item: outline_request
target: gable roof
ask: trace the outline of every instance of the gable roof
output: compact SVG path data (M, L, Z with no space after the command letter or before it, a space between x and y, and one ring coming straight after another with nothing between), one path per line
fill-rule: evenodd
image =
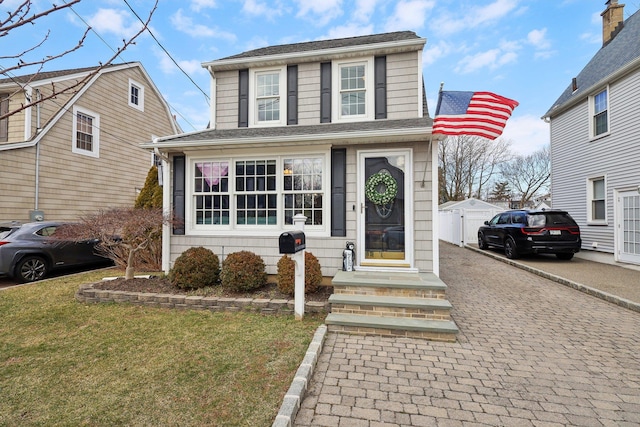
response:
M568 86L543 117L550 117L567 108L587 96L598 86L614 80L617 76L635 67L640 67L640 11L636 11L633 15L626 20L622 29L608 44L601 48L576 77L577 90L573 91L572 83Z
M48 132L53 126L69 109L91 86L102 74L130 68L139 68L142 73L146 78L152 90L156 93L163 104L168 117L171 122L174 132L181 132L181 129L173 118L170 108L166 101L140 62L129 62L120 64L110 64L99 69L101 67L88 67L37 73L4 79L0 79L0 86L8 83L14 85L18 82L25 85L36 86L40 85L54 79L74 78L74 76L81 76L90 74L91 72L98 71L75 92L65 104L60 106L55 114L44 125L41 131L36 134L32 139L21 142L9 143L0 145L0 151L5 151L24 148L33 146L43 139Z

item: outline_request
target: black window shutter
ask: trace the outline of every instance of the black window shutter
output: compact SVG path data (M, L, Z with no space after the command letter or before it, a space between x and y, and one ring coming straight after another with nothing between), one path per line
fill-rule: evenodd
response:
M247 68L243 70L239 70L239 96L238 123L238 127L248 127L249 93L249 72Z
M386 56L376 56L374 62L375 106L375 119L387 119L386 78Z
M173 233L176 235L185 235L185 172L186 174L185 165L185 156L173 156L173 203L174 215L176 222L173 227Z
M298 65L289 65L287 68L287 125L294 125L298 124Z
M346 148L332 149L331 154L331 199L332 203L331 210L331 235L337 237L346 236Z
M320 91L320 123L331 123L331 78L332 80L331 71L331 62L320 63L321 68L320 79L321 86Z

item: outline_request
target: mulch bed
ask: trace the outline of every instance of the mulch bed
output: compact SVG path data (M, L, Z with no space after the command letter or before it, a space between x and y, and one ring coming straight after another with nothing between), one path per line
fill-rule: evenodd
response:
M172 294L179 295L212 296L220 297L237 298L272 299L284 299L289 300L294 298L294 296L282 293L278 289L276 283L269 283L260 289L250 292L237 293L224 290L221 286L209 287L196 290L185 290L172 285L167 277L153 276L149 278L136 278L127 280L123 278L102 281L93 285L94 289L113 290L134 292ZM317 292L305 295L305 301L317 301L322 302L327 301L334 289L330 286L320 286Z

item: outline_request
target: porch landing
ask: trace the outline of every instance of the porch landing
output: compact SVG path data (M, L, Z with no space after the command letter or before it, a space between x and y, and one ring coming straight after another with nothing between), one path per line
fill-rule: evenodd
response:
M458 328L450 316L451 305L446 299L446 285L434 273L421 273L358 271L351 272L339 271L331 281L335 292L329 299L331 310L325 321L329 330L362 335L374 335L419 338L441 341L455 341Z

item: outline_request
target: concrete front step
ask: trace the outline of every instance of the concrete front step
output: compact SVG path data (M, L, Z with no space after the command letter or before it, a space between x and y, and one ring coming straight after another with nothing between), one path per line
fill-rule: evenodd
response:
M330 313L325 320L327 326L329 331L342 332L361 335L371 335L416 338L420 338L440 341L455 342L458 329L454 321L425 320L423 319L412 319L400 317L365 316L357 315L352 315L337 313Z
M436 275L429 273L382 272L378 271L355 271L349 272L339 271L332 280L334 294L385 296L445 299L446 285Z

